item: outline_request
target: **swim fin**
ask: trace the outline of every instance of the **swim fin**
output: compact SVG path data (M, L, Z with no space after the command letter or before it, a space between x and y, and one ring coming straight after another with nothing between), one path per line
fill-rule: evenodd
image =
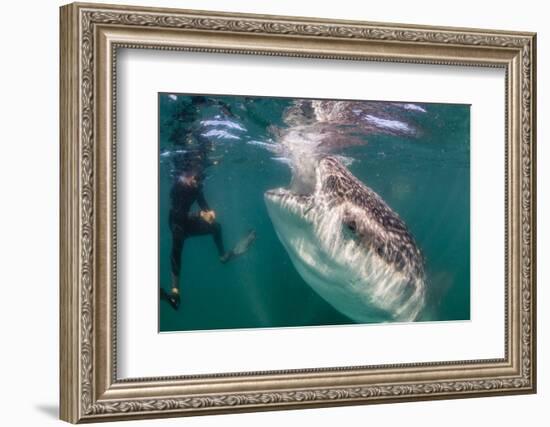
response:
M250 230L235 246L232 251L232 252L234 256L238 256L244 254L249 248L252 244L256 238L256 234L255 230Z
M160 296L161 300L164 300L168 302L174 310L178 310L178 309L180 305L180 299L179 295L175 294L170 294L164 290L161 286L160 291Z
M255 230L250 230L235 246L233 249L225 253L224 255L220 256L220 261L224 264L237 257L245 253L252 244L256 238L256 234Z

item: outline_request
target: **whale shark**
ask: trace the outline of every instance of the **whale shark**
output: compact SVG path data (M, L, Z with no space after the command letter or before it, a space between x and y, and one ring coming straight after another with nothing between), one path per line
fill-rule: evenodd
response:
M293 167L293 176L290 186L272 189L265 192L264 197L268 213L278 236L298 273L311 288L338 311L358 323L389 322L406 322L418 320L425 305L426 285L423 256L412 235L404 222L377 193L354 176L337 156L325 155L318 158L308 158L306 168Z

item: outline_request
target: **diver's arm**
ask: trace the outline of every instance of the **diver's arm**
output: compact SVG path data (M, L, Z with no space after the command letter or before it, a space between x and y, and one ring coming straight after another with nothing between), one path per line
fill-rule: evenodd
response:
M180 185L178 181L177 181L173 183L170 190L170 196L171 206L174 207L177 205L178 193L178 186Z
M199 190L199 192L197 198L197 202L201 210L200 212L200 216L202 219L210 224L214 223L216 219L216 215L214 211L209 208L207 203L204 197L202 190Z
M202 189L199 189L198 192L197 198L197 202L202 212L203 211L210 211L210 209L206 200L203 193Z

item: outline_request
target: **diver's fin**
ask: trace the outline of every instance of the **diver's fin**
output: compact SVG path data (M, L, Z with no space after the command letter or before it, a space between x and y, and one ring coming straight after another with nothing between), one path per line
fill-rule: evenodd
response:
M235 246L232 251L232 252L234 256L238 256L244 254L249 248L252 244L256 238L256 234L255 230L250 230Z
M170 294L164 290L161 286L160 291L160 296L161 300L164 300L168 302L174 310L178 310L180 303L180 299L179 295L175 294Z

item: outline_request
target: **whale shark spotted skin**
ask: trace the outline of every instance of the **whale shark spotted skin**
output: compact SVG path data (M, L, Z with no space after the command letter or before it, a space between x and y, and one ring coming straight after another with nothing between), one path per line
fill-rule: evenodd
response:
M360 181L334 156L325 156L316 161L314 172L309 174L306 181L293 186L296 190L284 188L269 190L264 195L267 208L278 236L289 255L295 268L307 284L337 310L357 322L361 323L417 320L425 304L425 278L422 254L405 224L380 196ZM299 181L299 177L293 177L293 181Z

